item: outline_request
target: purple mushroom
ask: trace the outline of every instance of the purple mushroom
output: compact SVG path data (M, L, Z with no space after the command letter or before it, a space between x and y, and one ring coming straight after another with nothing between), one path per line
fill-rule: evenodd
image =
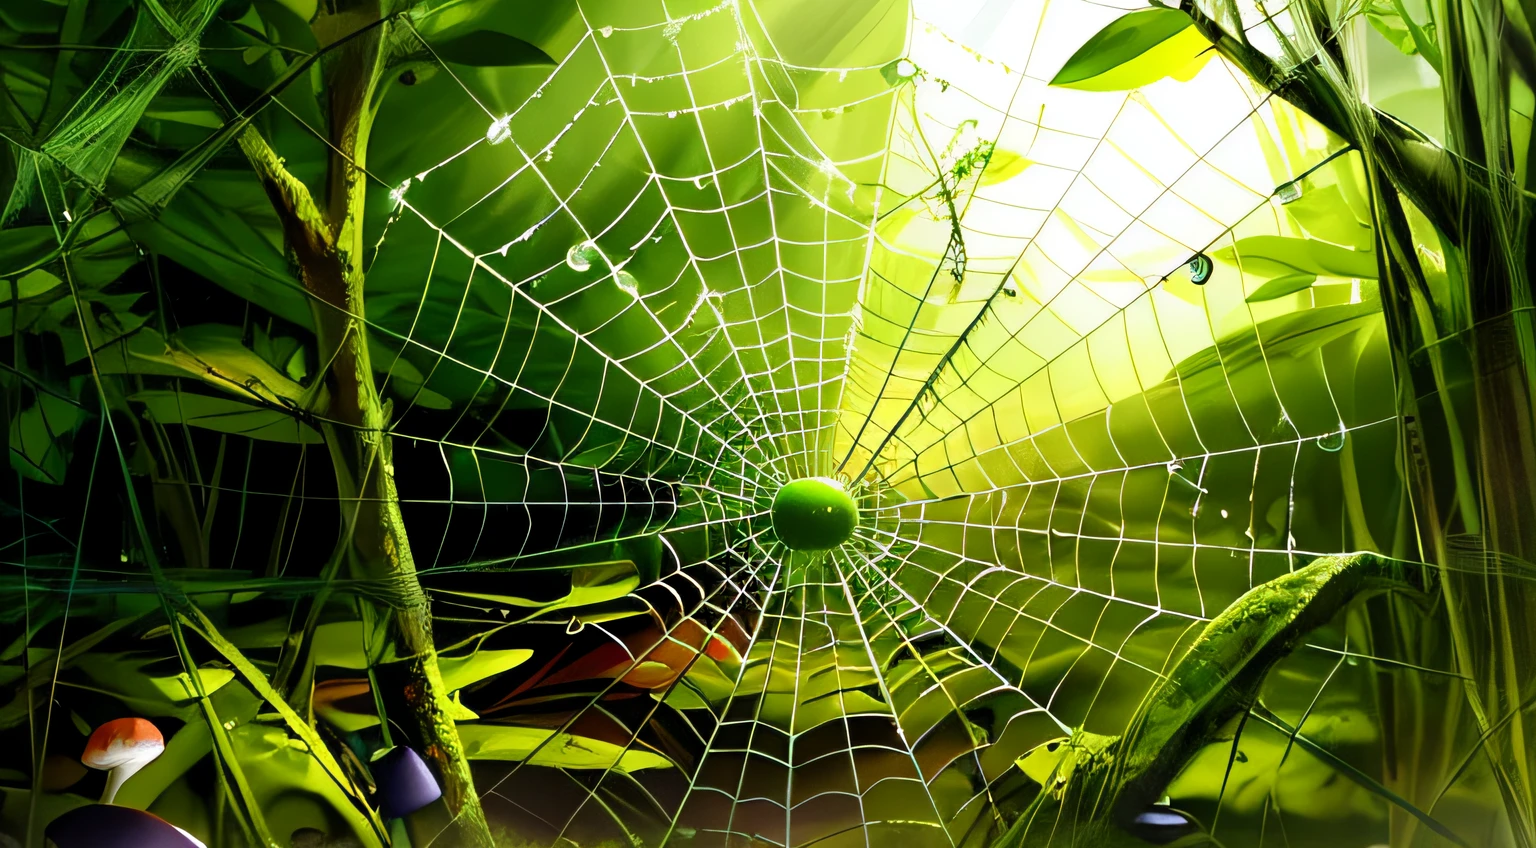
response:
M1149 807L1137 814L1128 829L1143 841L1156 845L1166 845L1203 831L1201 826L1191 815L1163 804L1157 804Z
M413 749L402 746L377 752L369 767L375 781L381 812L385 818L401 818L425 807L441 797L442 792L427 765Z
M50 848L207 848L203 843L179 828L150 813L126 807L104 804L91 804L74 809L56 818L46 827L44 835Z

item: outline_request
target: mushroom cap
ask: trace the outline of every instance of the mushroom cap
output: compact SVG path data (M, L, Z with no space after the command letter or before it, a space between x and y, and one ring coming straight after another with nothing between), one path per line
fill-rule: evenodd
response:
M45 829L45 838L58 848L205 848L202 843L173 825L149 813L131 808L104 804L92 804L76 808L54 819Z
M368 767L375 780L381 811L385 818L401 818L425 807L442 796L441 790L427 765L413 749L401 746L377 753Z
M126 764L148 762L161 754L165 747L164 738L155 725L145 719L135 717L116 719L103 724L91 735L81 759L82 764L95 769L110 770Z

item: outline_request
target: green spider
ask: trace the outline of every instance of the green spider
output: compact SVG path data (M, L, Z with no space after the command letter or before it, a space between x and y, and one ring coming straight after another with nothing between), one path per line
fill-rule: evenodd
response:
M1267 672L1313 630L1329 622L1348 602L1383 591L1418 592L1416 567L1369 553L1318 558L1303 568L1253 588L1210 623L1167 678L1145 698L1123 736L1109 736L1081 731L1038 747L1019 760L1020 769L1043 786L1041 792L992 848L1143 848L1149 844L1184 847L1220 845L1190 816L1158 801L1179 770L1229 720L1252 707Z

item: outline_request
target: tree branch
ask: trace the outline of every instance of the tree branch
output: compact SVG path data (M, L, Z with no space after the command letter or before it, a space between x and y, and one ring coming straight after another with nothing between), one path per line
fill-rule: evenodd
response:
M1486 187L1487 176L1467 167L1458 168L1458 157L1412 128L1364 102L1356 93L1345 88L1344 80L1324 66L1322 55L1297 57L1297 63L1288 69L1253 46L1240 29L1234 34L1203 9L1201 0L1180 0L1178 8L1190 17L1197 30L1212 43L1216 50L1267 89L1275 93L1363 152L1376 157L1390 178L1440 230L1455 238L1460 236L1462 210L1457 186L1465 179L1475 184L1480 175ZM1298 27L1317 29L1317 21L1301 20L1307 10L1292 8ZM1315 33L1318 43L1334 36L1332 29Z

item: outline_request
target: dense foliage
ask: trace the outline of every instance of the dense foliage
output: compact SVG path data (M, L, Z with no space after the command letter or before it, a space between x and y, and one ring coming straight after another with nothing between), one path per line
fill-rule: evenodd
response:
M346 846L1146 846L1530 846L1536 843L1532 561L1536 556L1536 330L1528 267L1536 43L1521 0L1297 0L1281 8L1234 0L1119 8L1090 0L30 0L0 4L0 411L10 459L0 495L0 845Z

